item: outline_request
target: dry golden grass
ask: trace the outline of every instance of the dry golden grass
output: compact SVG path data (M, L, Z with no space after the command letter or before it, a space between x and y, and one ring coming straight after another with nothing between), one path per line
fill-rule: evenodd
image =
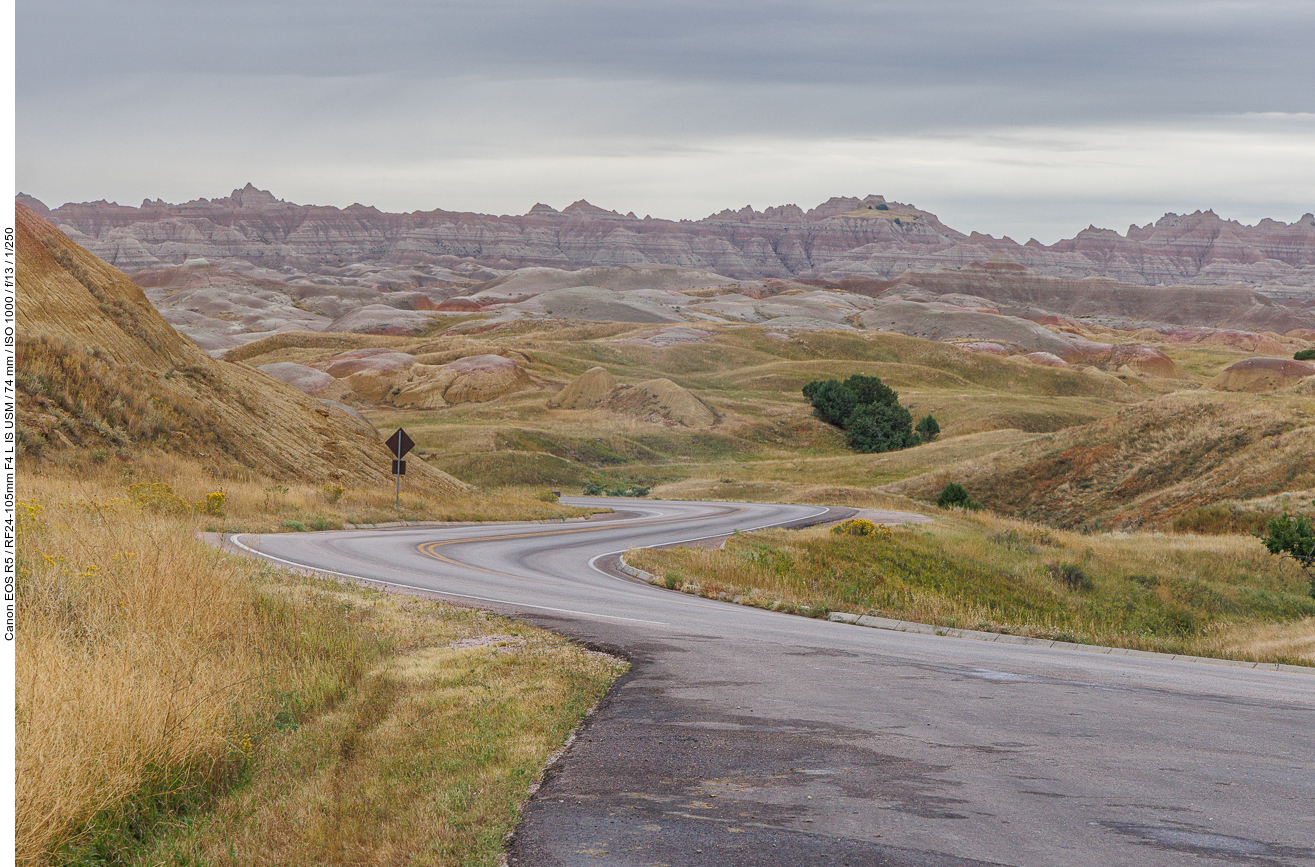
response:
M320 530L403 521L559 520L596 513L598 509L582 509L544 501L537 496L538 488L525 488L489 493L472 493L453 496L417 493L406 480L402 482L400 507L395 505L396 490L393 483L316 483L272 480L239 468L228 468L226 477L218 477L215 468L166 452L146 452L128 461L113 457L100 458L83 452L65 451L41 469L42 478L64 485L69 495L89 499L107 490L130 499L129 486L160 481L169 486L183 505L193 507L200 529L217 532L254 532ZM210 514L204 507L205 498L216 492L224 494L222 511Z
M128 860L128 864L248 864L495 865L520 808L546 759L624 668L617 659L577 648L555 636L488 615L376 594L332 594L352 605L368 605L377 627L395 640L398 652L367 673L355 693L326 713L273 740L253 757L250 784L220 800L208 814L182 824Z
M240 771L253 742L267 729L285 694L297 695L296 704L314 708L342 691L382 647L339 612L314 606L291 606L256 590L253 565L235 562L189 538L194 521L144 510L107 491L73 493L57 483L25 478L19 544L20 651L17 666L17 852L20 863L37 863L49 855L95 843L98 833L220 785Z
M932 524L896 528L889 539L836 535L824 529L754 533L731 537L723 550L683 549L629 551L627 561L654 574L669 587L758 606L823 615L833 610L872 614L932 624L1141 649L1252 660L1315 663L1310 631L1315 602L1308 594L1306 576L1291 562L1269 555L1255 538L1234 536L1084 535L970 513L937 511L941 518Z
M1091 424L1035 439L1031 443L955 467L890 484L890 490L930 501L949 480L962 483L973 498L1002 513L1068 527L1167 526L1175 517L1215 502L1258 498L1315 487L1315 465L1309 459L1315 451L1315 400L1294 395L1242 395L1184 391L1146 402Z
M317 750L345 757L381 685L397 699L376 718L398 732L410 732L416 706L447 708L427 714L426 742L386 743L334 779L344 803L375 796L372 816L386 818L415 853L425 848L431 827L377 800L378 786L368 783L402 757L441 765L447 785L477 790L490 774L499 780L496 797L428 805L433 817L461 831L434 863L465 864L456 853L477 837L493 859L528 784L544 760L618 672L613 661L599 660L551 636L479 615L284 575L255 562L228 557L192 537L214 518L188 506L214 490L197 468L159 455L149 467L173 487L127 489L95 474L22 475L18 549L17 786L18 863L128 863L182 816L203 817L227 789L249 785L244 817L257 808L276 814L288 788L279 761L302 761ZM442 650L452 638L515 631L528 651L487 678L469 677L478 667L470 653ZM310 832L301 817L289 816L279 838L261 833L262 845L281 838L302 863L361 863L354 850ZM227 503L252 502L238 519L249 524L269 520L262 489L236 484ZM460 757L444 750L472 731L485 738ZM232 836L221 820L214 851L226 850ZM275 491L280 498L323 496L306 490ZM321 734L305 744L294 739L302 730ZM494 712L512 722L491 724L485 717ZM495 708L485 701L491 693L502 697Z
M1277 659L1298 660L1315 664L1315 618L1308 618L1294 623L1276 624L1236 625L1203 638L1199 646L1207 650L1204 655L1249 659Z

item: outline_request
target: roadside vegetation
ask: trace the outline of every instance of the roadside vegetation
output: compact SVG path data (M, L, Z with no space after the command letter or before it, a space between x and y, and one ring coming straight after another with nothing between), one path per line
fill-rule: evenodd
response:
M18 530L17 859L20 864L370 863L493 864L542 765L623 668L617 660L585 651L547 633L484 614L299 576L221 553L192 537L218 518L205 512L210 485L102 481L24 472ZM231 487L224 509L261 489ZM257 496L251 523L271 520Z
M1084 535L960 510L932 511L938 519L930 524L877 528L866 534L850 528L766 531L732 536L721 550L684 548L629 551L627 563L656 575L660 584L704 596L823 617L834 611L867 614L944 626L1147 650L1258 661L1315 664L1315 605L1301 567L1270 554L1256 537L1129 534Z
M44 476L73 490L108 491L108 497L122 499L157 513L194 517L202 530L213 532L294 532L339 529L403 521L420 522L432 521L455 522L501 520L558 520L585 516L605 510L570 507L527 486L461 496L415 492L403 480L399 505L395 505L396 491L392 484L362 485L272 480L232 466L219 470L165 452L127 452L119 453L64 452L42 470Z

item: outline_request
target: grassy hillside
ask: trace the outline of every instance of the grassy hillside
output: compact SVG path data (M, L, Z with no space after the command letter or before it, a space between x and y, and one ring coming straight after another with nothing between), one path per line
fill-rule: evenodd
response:
M370 427L245 365L215 361L167 325L129 278L74 244L55 228L20 205L17 209L18 285L19 444L24 457L40 460L62 450L79 448L130 453L135 449L157 449L189 455L215 466L222 478L237 466L271 478L387 484L390 466L388 452ZM458 496L469 488L440 472L422 465L412 481L430 492Z
M1102 420L1033 440L1026 445L949 469L930 472L890 485L890 491L931 500L950 479L964 484L972 496L995 511L1063 527L1113 528L1164 527L1177 517L1216 502L1247 500L1315 488L1315 426L1315 399L1294 395L1240 395L1193 391L1170 395L1130 407Z
M657 329L623 324L515 323L472 335L462 329L421 339L280 335L229 353L254 366L283 360L313 365L350 346L368 342L407 352L432 364L469 354L513 354L540 387L483 403L468 403L432 411L364 408L380 429L404 424L432 464L478 487L581 485L587 481L633 479L659 483L740 476L788 480L791 465L800 459L828 461L823 474L859 485L902 478L918 466L940 466L949 453L957 460L1102 417L1157 392L1151 383L1016 363L902 335L806 331L785 342L768 336L756 327L702 327L703 341L660 347L642 342ZM862 372L880 376L900 391L903 402L918 414L933 413L941 423L944 453L855 458L839 431L815 420L799 389L810 380ZM573 410L553 407L550 398L574 378L593 366L603 366L624 384L664 377L693 393L717 414L716 424L695 428L653 422L602 408ZM800 467L797 480L813 480L813 469Z

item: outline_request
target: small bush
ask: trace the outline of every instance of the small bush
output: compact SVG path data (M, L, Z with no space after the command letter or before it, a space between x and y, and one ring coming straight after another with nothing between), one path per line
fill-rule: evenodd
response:
M852 519L841 522L832 528L832 533L837 535L870 536L875 535L877 530L876 526L872 521L864 519Z
M282 529L292 532L305 532L307 528L303 522L295 520L285 520L281 525Z
M133 499L140 507L167 514L185 514L192 511L192 507L180 498L166 482L140 482L128 486L128 492Z
M1077 564L1051 564L1046 568L1052 578L1072 590L1088 590L1094 588L1094 582Z
M931 442L940 434L940 426L933 416L929 414L919 421L915 427L914 430L924 442Z
M945 486L937 498L936 505L941 508L948 508L955 507L975 510L982 509L981 505L971 500L965 488L958 483L952 482Z
M343 486L335 483L326 483L321 491L321 495L328 504L335 504L341 497L345 490Z
M1305 361L1315 361L1315 349L1307 349L1298 351L1294 355L1294 360Z
M535 495L537 500L548 503L558 503L558 498L556 494L550 490L542 490Z
M1315 530L1312 526L1310 519L1305 516L1282 515L1269 520L1262 542L1270 553L1293 558L1306 572L1310 580L1309 593L1315 598Z
M204 514L217 517L223 517L226 500L226 494L223 492L213 492L206 495L205 499L197 504L197 510Z

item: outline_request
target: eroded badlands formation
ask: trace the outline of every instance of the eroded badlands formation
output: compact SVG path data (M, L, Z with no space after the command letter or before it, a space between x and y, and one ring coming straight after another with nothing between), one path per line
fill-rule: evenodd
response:
M181 264L190 258L239 259L263 268L290 267L308 272L366 263L384 265L371 277L377 284L406 289L425 281L410 270L420 265L429 281L478 278L486 267L505 271L539 264L569 271L595 265L664 264L701 269L735 279L788 278L893 278L907 271L956 268L1002 255L1041 275L1071 278L1101 276L1143 285L1183 283L1204 285L1285 283L1315 286L1315 216L1308 213L1292 224L1267 219L1252 227L1221 219L1210 210L1187 215L1167 214L1153 224L1129 227L1127 234L1092 227L1051 246L952 230L929 212L877 196L833 198L807 211L795 205L721 212L697 221L674 221L616 213L579 201L559 211L541 203L519 217L436 211L390 214L357 204L344 209L292 204L249 185L224 197L175 205L149 199L136 208L104 202L66 204L51 211L29 196L21 200L106 261L128 272Z
M699 338L687 325L759 325L782 340L799 330L891 330L1046 366L1078 364L1174 378L1174 363L1151 343L1219 343L1281 358L1315 338L1315 218L1308 214L1290 225L1268 219L1253 227L1222 220L1210 211L1166 217L1123 234L1092 228L1051 246L956 232L925 211L878 197L835 198L809 211L794 206L721 212L699 221L667 221L603 210L581 201L561 211L540 204L518 217L441 211L388 214L356 204L345 209L292 204L249 185L225 197L176 205L149 200L134 208L103 202L64 205L51 211L31 197L19 196L82 246L132 275L168 322L214 356L270 333L290 330L406 334L461 316L473 329L516 319L586 319L666 325L652 339L669 343ZM448 370L431 385L404 388L406 404L438 406L453 402L467 374ZM348 379L319 370L279 372L331 400ZM356 395L373 390L357 375ZM470 375L507 378L491 368Z

